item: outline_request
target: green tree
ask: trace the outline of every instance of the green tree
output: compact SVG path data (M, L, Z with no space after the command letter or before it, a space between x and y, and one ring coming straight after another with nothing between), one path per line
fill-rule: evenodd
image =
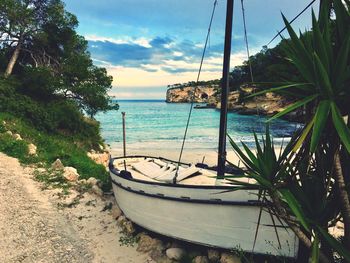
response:
M99 112L117 107L111 104L111 100L107 93L111 89L112 77L108 76L105 69L94 66L88 51L88 43L83 37L77 34L75 30L78 25L77 17L66 11L63 2L59 0L32 0L28 1L4 0L1 4L4 9L0 15L6 20L0 28L0 32L4 37L3 52L11 54L5 76L9 76L13 71L13 67L16 61L19 60L15 73L22 81L20 91L39 100L71 100L82 110L91 116ZM21 22L20 17L22 13L27 13L28 21ZM16 37L12 32L15 27ZM17 45L13 48L13 40Z
M10 50L12 54L4 74L6 77L12 74L13 69L21 52L22 47L26 42L30 42L34 34L35 34L40 30L45 18L45 1L41 0L2 0L0 3L0 38L4 45L6 45Z

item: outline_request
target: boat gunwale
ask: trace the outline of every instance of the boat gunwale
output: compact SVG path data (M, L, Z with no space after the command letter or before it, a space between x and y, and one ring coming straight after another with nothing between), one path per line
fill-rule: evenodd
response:
M255 200L239 201L227 201L223 200L207 199L195 199L176 197L147 193L142 191L131 189L130 187L126 187L112 179L111 178L112 183L126 191L136 194L145 196L153 198L163 199L171 201L180 202L194 203L209 204L214 204L212 205L218 204L222 205L241 206L255 206L260 207L265 205L260 201ZM118 175L116 175L123 179L127 180L127 178L122 177Z
M205 185L175 184L163 182L154 182L148 181L132 178L128 178L120 175L120 170L116 169L113 164L114 160L122 159L135 158L152 158L169 161L176 163L178 163L177 161L173 161L173 160L161 157L148 156L144 155L129 155L131 156L116 157L110 158L109 163L109 168L110 172L117 176L130 181L146 184L162 186L169 187L188 188L203 189L217 189L228 190L233 188L233 186L215 185ZM189 163L182 163L182 162L179 164L186 165L192 165ZM259 190L257 189L250 189L253 190Z

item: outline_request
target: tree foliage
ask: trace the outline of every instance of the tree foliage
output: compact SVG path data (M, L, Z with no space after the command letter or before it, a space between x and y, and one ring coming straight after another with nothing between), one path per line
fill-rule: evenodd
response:
M290 37L283 49L299 76L300 82L291 79L283 86L268 90L276 92L288 92L296 99L295 103L274 117L279 117L299 107L304 107L305 127L295 135L280 156L276 156L272 140L268 131L262 143L256 138L256 155L245 146L245 153L231 140L234 149L244 163L247 169L243 171L250 178L254 178L259 184L258 189L263 193L267 193L269 197L264 201L274 214L284 220L295 233L303 245L309 249L311 262L334 262L334 255L338 254L346 262L350 262L350 171L349 167L350 155L350 108L348 104L350 99L350 2L346 0L322 0L318 20L312 12L312 31L298 35L294 31L287 20L283 17ZM344 225L344 237L340 240L335 239L328 230L342 221Z
M20 81L17 91L38 100L46 102L64 100L68 100L75 104L80 110L92 116L98 112L114 108L107 93L111 87L112 79L104 68L95 67L91 59L87 42L83 37L77 34L76 29L78 22L77 17L66 11L63 2L59 0L1 0L0 5L0 34L1 38L0 51L0 59L6 62L7 66L4 70L4 77L12 76Z

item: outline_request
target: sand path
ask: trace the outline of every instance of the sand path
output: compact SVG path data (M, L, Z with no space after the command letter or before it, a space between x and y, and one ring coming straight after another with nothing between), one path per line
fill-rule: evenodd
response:
M146 255L136 252L136 248L132 247L120 246L119 239L122 236L110 211L102 211L106 204L113 203L113 199L103 200L99 197L86 193L79 199L78 203L70 208L62 208L62 204L69 202L71 196L63 200L56 190L42 190L40 183L33 181L31 173L33 169L22 167L17 160L0 153L0 248L1 262L106 262L135 263L150 262ZM73 192L73 198L78 194Z

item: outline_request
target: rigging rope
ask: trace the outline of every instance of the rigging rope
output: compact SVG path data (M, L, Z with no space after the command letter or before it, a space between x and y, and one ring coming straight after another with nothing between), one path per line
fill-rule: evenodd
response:
M289 22L291 24L301 15L317 0L314 0L312 1L299 13ZM267 46L273 42L277 37L281 35L281 34L286 28L286 26L284 27L279 31L277 33L265 46Z
M244 32L244 36L246 48L248 62L250 73L251 82L253 85L254 81L252 65L250 57L249 45L248 40L247 29L246 22L246 18L244 4L244 0L241 0L241 5L243 22ZM254 99L256 106L256 111L259 119L258 123L260 129L261 127L261 118L259 110L257 101L257 97L254 98Z
M194 97L199 80L206 51L210 35L211 28L213 19L217 4L217 0L215 0L214 3L209 25L207 34L203 51L202 55L199 69L195 86L194 90L191 95L191 103L188 117L183 139L180 153L177 166L175 175L173 179L173 183L176 184L176 182L180 165L184 147L186 139L188 129L192 113L194 101Z
M249 47L247 33L246 19L245 12L244 4L244 0L241 0L242 15L243 21L244 31L244 35L246 47L247 54L249 67L250 71L251 82L253 83L254 81L252 67L250 57Z

